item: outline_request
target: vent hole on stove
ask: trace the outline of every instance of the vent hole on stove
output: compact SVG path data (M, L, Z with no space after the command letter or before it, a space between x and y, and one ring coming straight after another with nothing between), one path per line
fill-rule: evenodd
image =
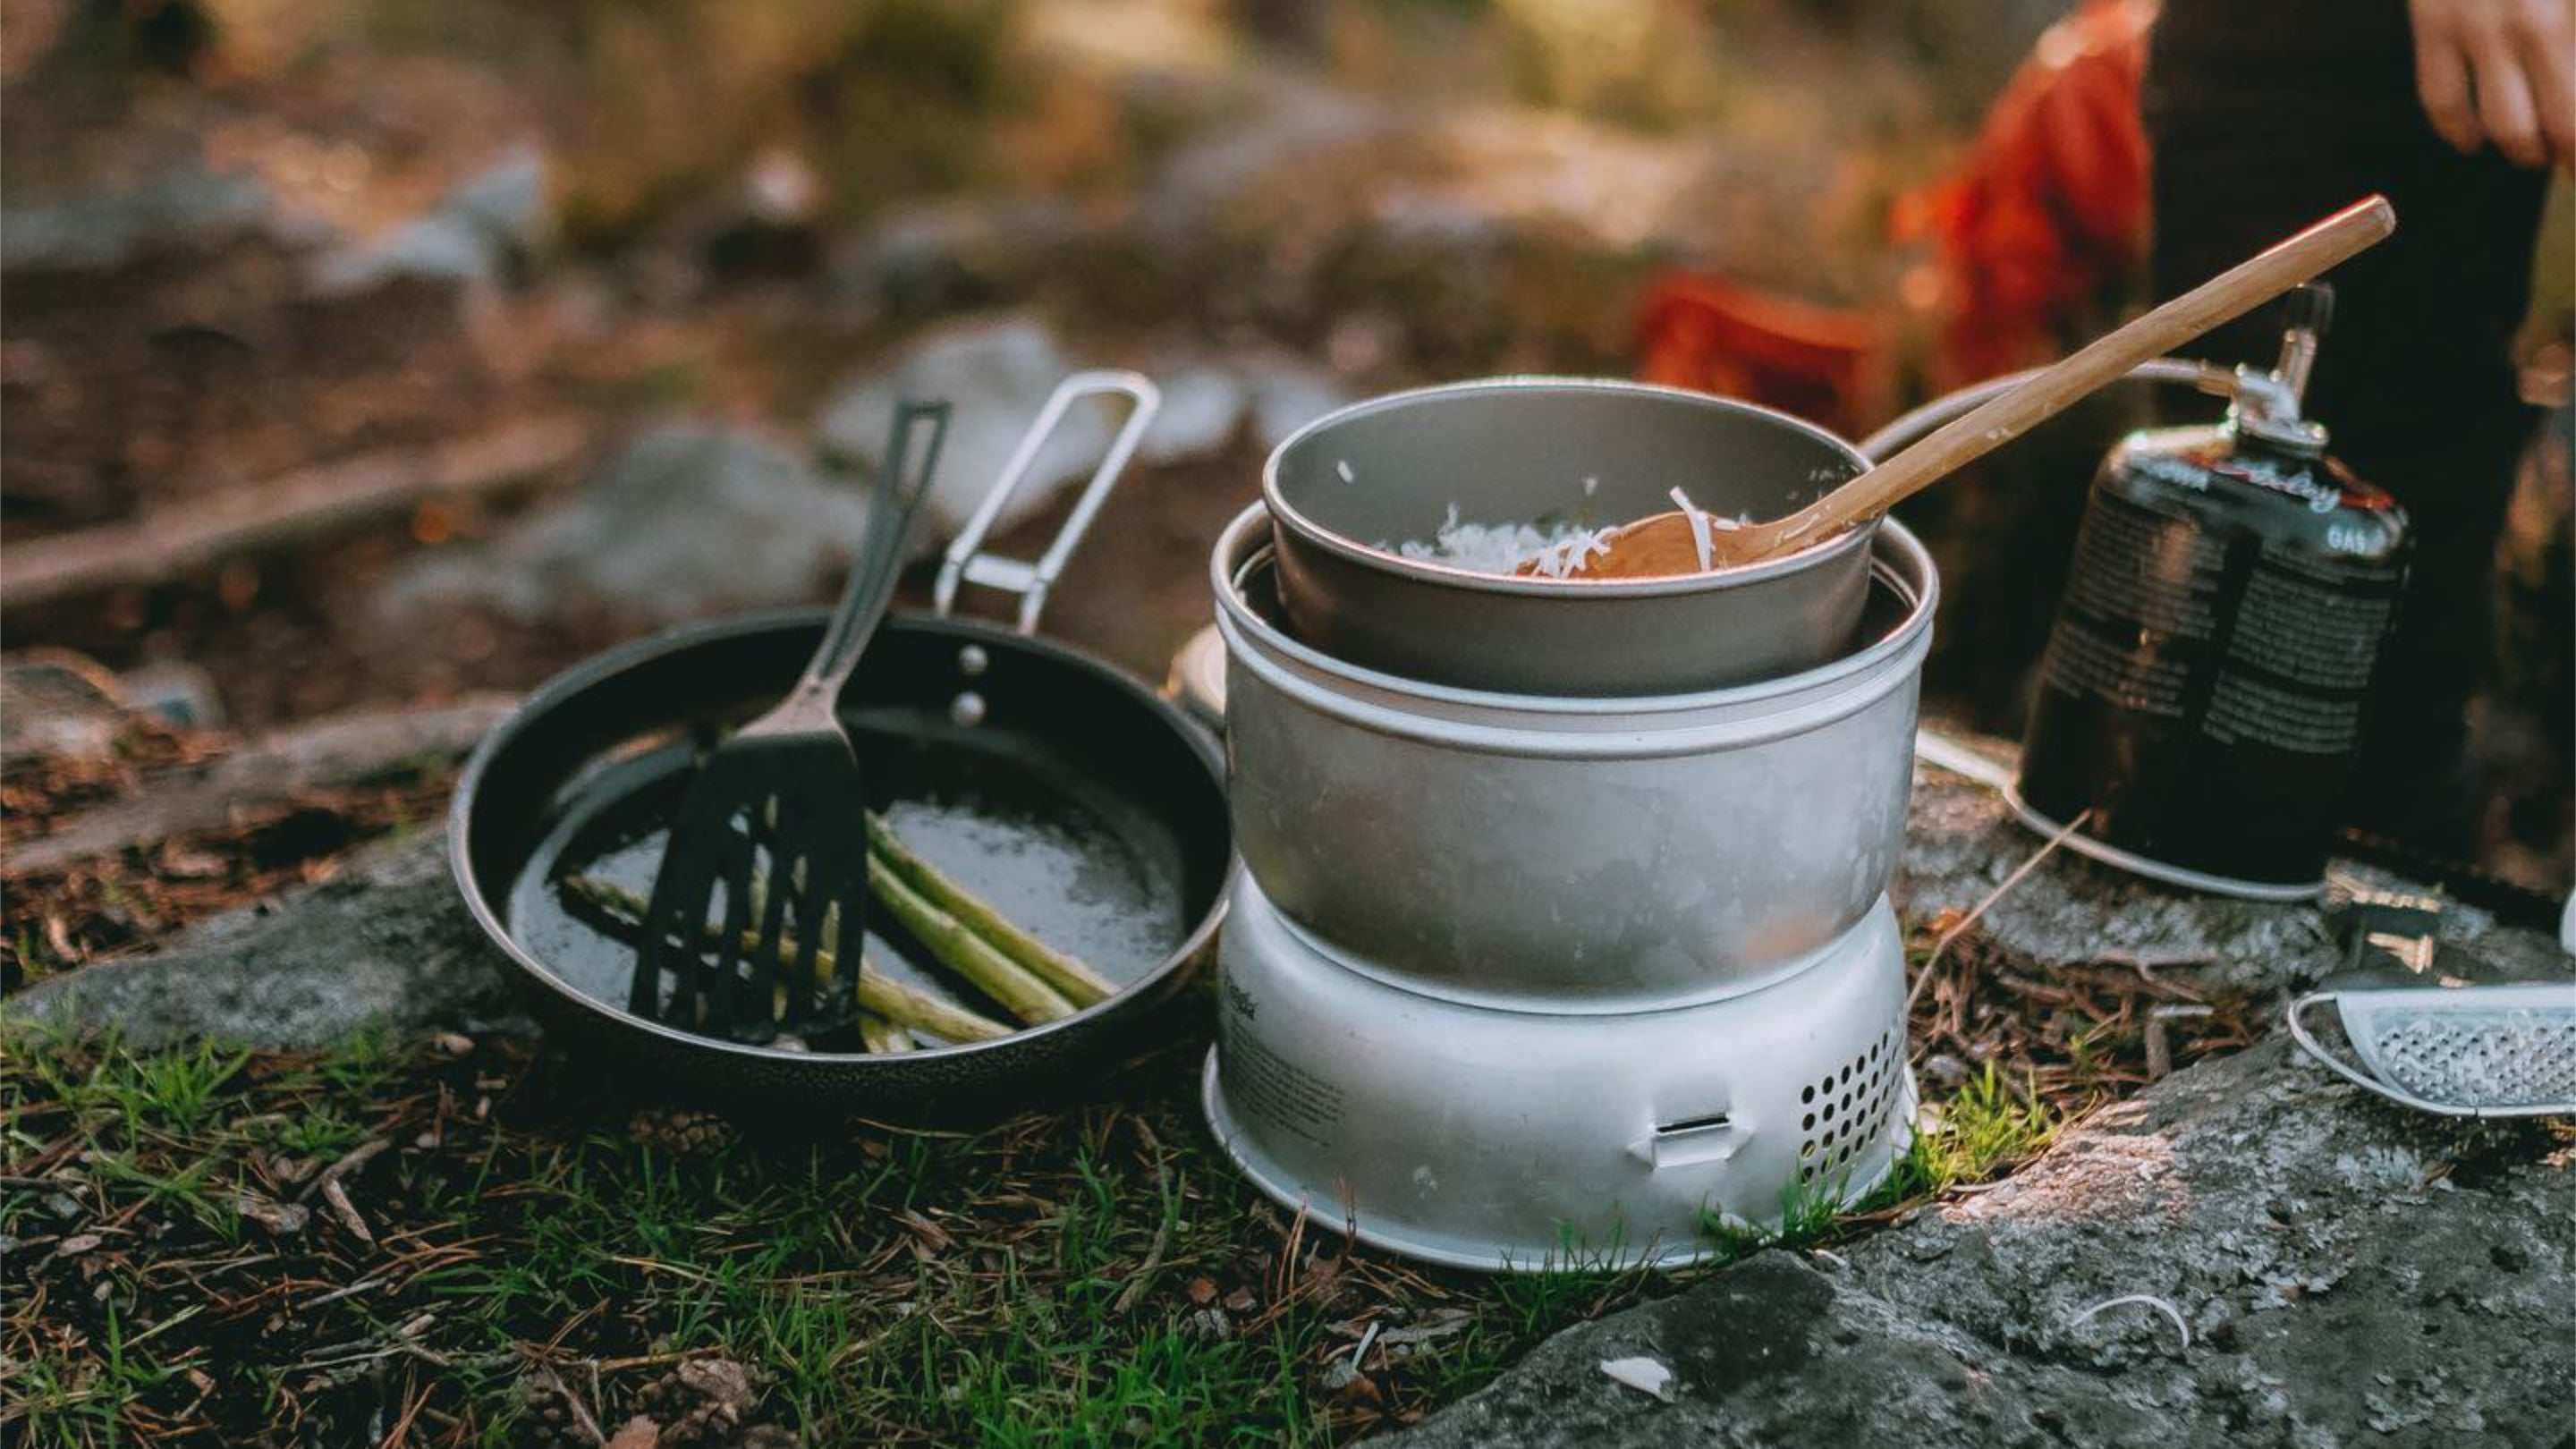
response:
M1800 1181L1812 1183L1860 1161L1868 1145L1878 1142L1892 1116L1892 1102L1898 1078L1896 1052L1899 1034L1891 1027L1813 1084L1801 1086L1800 1098L1806 1109L1801 1117Z

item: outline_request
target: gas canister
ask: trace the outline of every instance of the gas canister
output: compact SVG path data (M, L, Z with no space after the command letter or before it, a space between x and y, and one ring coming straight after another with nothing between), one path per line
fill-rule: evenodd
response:
M2150 878L2258 899L2296 899L2318 893L2363 729L2366 693L2404 581L2410 534L2402 510L2327 454L2327 430L2301 415L2302 393L2331 309L2331 291L2313 283L2288 298L2284 347L2274 369L2237 368L2230 411L2220 425L2140 431L2113 448L2095 479L2045 657L2011 801L2029 824L2054 835L2080 819L2066 846Z

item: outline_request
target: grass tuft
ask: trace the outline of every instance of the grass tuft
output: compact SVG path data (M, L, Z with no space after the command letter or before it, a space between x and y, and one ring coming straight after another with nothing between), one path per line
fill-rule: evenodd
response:
M1990 1062L1981 1074L1970 1077L1957 1094L1940 1109L1931 1130L1917 1134L1923 1160L1922 1176L1928 1192L1984 1182L2044 1150L2063 1124L2058 1113L2030 1088L2015 1089Z

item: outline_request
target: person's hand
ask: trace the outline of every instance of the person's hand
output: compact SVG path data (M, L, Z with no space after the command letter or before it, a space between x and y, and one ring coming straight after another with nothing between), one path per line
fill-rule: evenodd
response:
M2490 144L2513 161L2535 167L2552 161L2567 167L2576 156L2576 0L2409 0L2420 100L2435 131L2456 148L2470 154Z

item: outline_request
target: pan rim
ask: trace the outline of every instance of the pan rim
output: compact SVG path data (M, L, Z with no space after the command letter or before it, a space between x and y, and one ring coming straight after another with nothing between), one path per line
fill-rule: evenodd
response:
M1159 994L1174 977L1206 953L1228 912L1237 860L1227 819L1228 855L1216 894L1191 930L1161 961L1102 1000L1058 1020L1023 1027L990 1041L928 1046L897 1054L803 1050L735 1042L684 1031L647 1019L572 987L521 943L484 893L474 869L470 827L489 765L534 722L561 708L567 700L616 675L680 650L772 630L825 625L828 610L793 606L685 623L613 647L564 669L538 686L478 743L458 778L446 819L450 879L479 929L525 979L540 985L558 1001L610 1028L644 1033L676 1047L714 1050L790 1070L888 1070L1022 1048L1047 1037L1075 1031L1117 1010L1136 1006ZM1082 649L981 620L905 613L890 616L881 627L950 635L985 645L1022 649L1087 671L1162 718L1191 756L1209 770L1221 801L1224 792L1222 754L1206 729L1128 672Z
M1550 577L1493 574L1405 556L1366 543L1320 523L1289 500L1278 476L1283 458L1313 436L1338 425L1434 399L1520 392L1587 392L1663 398L1701 408L1756 416L1823 443L1855 465L1854 477L1875 465L1869 456L1849 440L1804 419L1773 408L1712 393L1612 377L1541 374L1512 374L1411 388L1364 399L1315 418L1285 437L1265 458L1261 474L1262 499L1280 525L1302 542L1374 572L1418 583L1560 601L1621 600L1707 592L1750 586L1814 567L1869 545L1883 517L1873 518L1785 554L1751 563L1690 574L1640 578Z

